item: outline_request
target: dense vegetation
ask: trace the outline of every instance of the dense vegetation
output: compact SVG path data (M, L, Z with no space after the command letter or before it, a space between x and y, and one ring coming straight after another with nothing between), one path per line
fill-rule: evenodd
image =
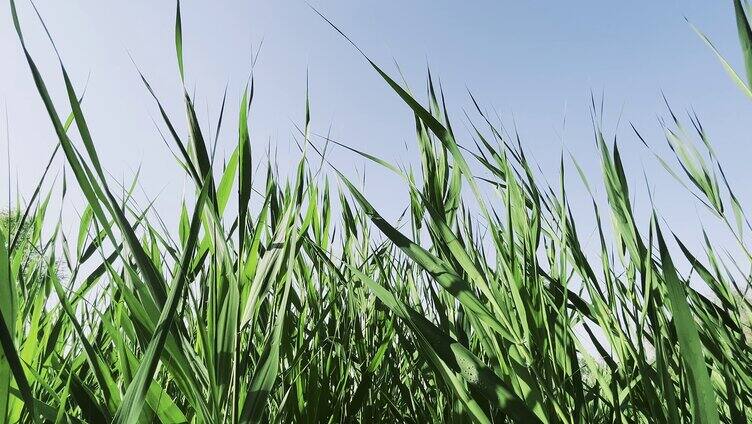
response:
M495 125L478 107L466 141L456 139L442 97L429 79L426 107L369 59L371 65L414 112L420 168L405 170L362 152L352 151L353 156L376 162L401 178L411 198L403 221L387 222L350 179L327 164L324 145L336 142L311 139L308 118L300 131L301 160L290 182L278 177L270 162L265 178L253 179L254 158L248 123L254 84L246 88L237 112L237 149L223 162L215 159L216 136L201 130L191 96L183 89L189 133L180 135L161 105L163 128L195 190L179 214L179 232L171 232L151 205L141 208L131 195L136 184L116 183L106 175L87 125L80 96L60 61L70 115L59 114L24 42L13 0L13 19L28 64L59 141L53 157L61 153L87 202L75 235L65 234L47 209L44 176L25 207L4 216L0 244L0 422L161 422L165 423L258 422L652 422L747 423L752 413L752 357L749 318L752 305L746 296L752 252L742 233L752 229L695 116L688 127L675 117L664 128L677 165L662 162L739 242L720 250L706 238L705 252L694 252L664 228L654 212L648 226L639 229L617 145L607 143L597 119L593 119L609 210L593 199L598 241L596 252L586 252L569 207L563 165L554 186L542 182L530 165L518 138ZM734 0L747 71L752 76L752 33L743 2ZM175 39L181 80L184 74L179 6ZM739 76L723 61L735 81L752 99L752 81ZM342 192L330 189L326 174L338 177ZM742 260L736 263L722 252L734 247ZM145 87L160 103L144 76Z

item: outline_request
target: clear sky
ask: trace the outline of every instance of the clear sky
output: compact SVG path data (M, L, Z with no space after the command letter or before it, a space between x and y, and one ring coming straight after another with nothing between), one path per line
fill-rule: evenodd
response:
M721 51L742 70L731 1L684 0L596 1L458 1L438 0L384 1L312 0L313 4L355 40L375 61L393 72L395 60L416 92L423 92L427 64L442 81L461 142L470 140L463 130L462 108L472 107L466 91L470 89L484 106L496 108L507 124L517 123L525 147L553 181L560 152L571 150L592 178L600 177L587 106L591 90L605 95L607 129L613 130L620 115L623 119L618 134L633 185L644 185L643 167L651 177L659 206L675 228L696 233L697 213L688 196L680 191L630 131L626 122L633 122L660 151L666 151L657 118L665 113L661 91L679 113L692 108L698 112L746 205L752 198L752 190L748 186L752 131L752 105L727 78L717 60L685 21L685 17L709 35ZM182 7L187 83L196 90L198 108L215 122L225 84L229 84L230 111L219 151L228 155L235 141L237 101L250 68L251 51L264 41L256 67L257 96L251 118L252 140L258 158L268 143L277 148L282 169L298 158L292 137L303 118L306 72L309 77L314 130L325 134L330 128L333 138L400 164L416 160L415 148L404 148L414 140L412 114L354 50L301 0L209 1L185 0ZM159 116L128 56L128 51L151 81L176 122L184 122L173 40L174 1L40 0L36 1L79 91L90 76L84 108L104 164L116 178L129 178L140 164L143 190L149 197L161 193L158 207L170 216L181 197L185 181L151 121ZM54 135L12 29L8 5L0 6L0 100L8 106L12 191L28 197L54 144ZM67 114L62 79L40 25L26 0L18 0L22 24L32 52L48 81L60 110ZM367 196L394 218L405 198L396 181L376 166L367 165ZM354 176L366 163L348 152L334 151L331 159ZM7 198L7 171L3 158L0 193ZM585 193L571 173L573 197ZM589 202L575 202L575 207L589 208Z

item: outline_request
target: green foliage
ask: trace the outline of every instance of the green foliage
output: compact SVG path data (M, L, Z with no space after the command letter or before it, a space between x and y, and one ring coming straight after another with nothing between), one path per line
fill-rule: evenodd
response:
M14 24L35 83L53 125L67 166L87 201L74 238L68 239L61 221L45 218L49 196L38 199L46 171L25 210L0 217L0 422L238 423L261 422L352 422L737 423L752 417L752 355L750 349L750 303L746 294L752 257L743 236L751 227L697 119L690 120L704 152L697 147L674 114L664 130L678 166L659 160L734 235L746 264L728 258L707 238L703 258L660 227L657 212L651 211L649 225L641 229L617 145L608 146L601 127L595 126L608 210L593 197L598 243L594 252L586 251L569 206L562 163L558 188L539 181L519 142L492 123L478 106L469 137L476 150L465 150L455 137L442 97L429 76L427 106L369 59L369 63L414 113L421 168L403 170L365 152L350 151L395 173L409 193L409 229L386 220L353 182L335 169L342 186L338 218L328 180L322 182L313 155L324 151L311 139L309 102L307 98L299 164L291 182L276 176L268 162L266 178L253 178L252 140L248 128L254 81L244 90L238 112L237 147L224 165L216 164L210 137L201 130L191 96L182 88L188 126L187 140L179 133L143 74L144 86L154 98L194 191L175 216L180 228L174 235L150 206L142 208L132 199L133 182L117 197L100 161L78 94L60 60L70 116L63 121L23 39L14 1L10 0ZM179 72L184 85L182 26L178 5L174 31ZM749 59L749 25L741 1L735 5L745 54ZM735 80L749 93L749 86L723 61ZM602 227L609 216L614 227L610 233ZM574 163L588 189L594 186ZM78 137L68 133L74 121Z

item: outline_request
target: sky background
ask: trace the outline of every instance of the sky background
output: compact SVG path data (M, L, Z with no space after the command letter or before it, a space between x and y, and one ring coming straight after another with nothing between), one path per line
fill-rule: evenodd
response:
M396 61L415 92L424 92L427 65L442 83L461 144L469 142L462 111L473 107L466 91L471 90L483 106L496 109L506 125L518 127L525 149L554 182L561 152L571 151L593 180L600 176L589 113L590 92L605 96L605 129L618 137L632 186L644 186L643 171L649 175L660 211L675 231L697 237L698 207L663 170L628 128L631 121L661 153L667 151L657 118L667 115L661 92L680 115L692 108L698 113L745 205L752 199L752 190L748 186L752 131L752 104L729 80L717 60L685 21L685 17L707 34L732 63L742 70L731 1L696 0L624 1L393 1L311 0L316 7L343 30L375 61L396 75ZM306 81L308 75L314 132L331 132L332 138L396 163L416 163L413 115L356 51L301 0L186 2L182 3L186 76L206 130L217 121L223 88L228 85L228 110L218 152L227 157L235 145L237 104L250 69L251 53L264 41L255 69L256 97L251 117L252 144L257 161L270 144L284 173L299 157L293 138L303 121ZM177 220L177 208L186 187L183 172L174 163L152 120L158 121L158 112L129 58L129 52L164 102L173 120L185 128L174 49L174 1L36 1L79 92L89 80L84 109L103 163L116 179L128 179L141 166L141 198L158 196L157 208L169 219ZM55 135L39 98L12 27L9 9L6 3L0 9L0 96L10 124L0 123L3 136L0 194L29 197L55 144ZM366 194L389 218L397 217L406 200L404 185L384 171L345 151L334 149L329 158L350 176L366 171ZM19 13L30 50L45 77L61 114L68 112L62 79L49 43L27 0L19 0ZM577 214L591 208L584 189L571 171L570 196ZM80 207L74 189L71 204L63 214L73 216ZM6 128L9 134L10 170L6 170ZM638 204L648 204L643 191L635 190Z

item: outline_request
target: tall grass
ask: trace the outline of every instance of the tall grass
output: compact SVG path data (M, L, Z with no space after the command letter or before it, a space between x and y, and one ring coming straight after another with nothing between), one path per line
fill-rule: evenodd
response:
M47 210L50 196L38 185L26 208L12 213L0 231L0 343L0 422L235 423L260 422L549 422L747 423L752 415L752 355L750 344L749 268L752 255L743 234L752 228L695 116L688 125L674 117L665 128L675 165L660 160L734 236L743 262L733 262L707 236L704 252L694 252L663 227L655 211L646 227L640 229L617 144L607 143L593 106L595 140L599 152L608 209L592 198L599 244L595 255L586 252L569 206L563 163L555 187L542 182L527 159L519 139L503 131L477 107L470 133L461 145L453 132L442 96L429 78L426 105L371 61L367 61L414 113L421 168L407 171L361 151L351 155L375 162L400 177L409 193L408 228L386 221L349 177L330 167L342 187L338 192L319 176L319 163L327 164L323 145L337 142L311 138L308 109L301 131L301 158L291 181L277 177L270 162L265 178L253 178L254 158L248 123L254 83L245 90L237 110L237 148L222 165L214 156L215 136L201 128L190 94L183 92L189 133L180 135L144 76L142 81L159 107L163 125L196 195L177 214L180 231L171 233L151 205L140 208L131 195L136 183L119 185L108 178L87 125L80 95L60 60L70 116L59 113L24 41L14 0L10 0L14 24L34 81L57 135L58 147L87 202L75 234L66 234ZM752 68L752 33L743 2L734 0L746 66ZM178 6L175 35L179 74L184 82L180 10ZM723 64L748 95L752 81L737 75L724 59Z

